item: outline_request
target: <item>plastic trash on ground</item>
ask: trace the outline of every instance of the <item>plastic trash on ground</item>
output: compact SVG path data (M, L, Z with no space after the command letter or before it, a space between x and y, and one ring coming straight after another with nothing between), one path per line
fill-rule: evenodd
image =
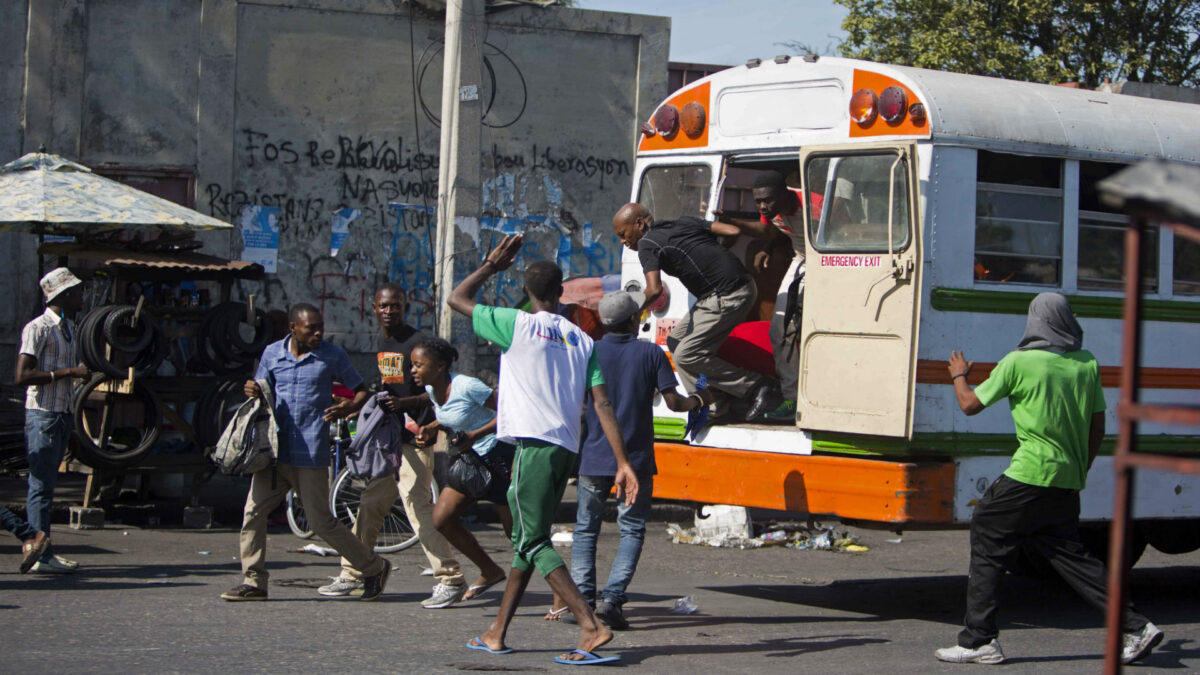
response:
M573 544L573 529L568 526L562 526L556 525L552 527L550 539L553 545L560 546L567 546Z
M742 509L738 507L704 507L715 510L708 519L697 518L697 527L686 528L674 523L668 525L667 532L674 543L744 549L779 546L801 550L827 550L857 553L867 552L869 548L861 544L857 538L844 531L839 534L834 528L796 522L771 522L762 527L759 536L752 536L753 525L748 518L742 522L736 513L726 509Z
M295 549L295 552L312 554L321 556L323 557L337 554L336 550L324 547L314 543L310 543L301 548Z
M676 600L670 613L677 614L692 614L698 611L698 606L695 602L694 596L690 595Z

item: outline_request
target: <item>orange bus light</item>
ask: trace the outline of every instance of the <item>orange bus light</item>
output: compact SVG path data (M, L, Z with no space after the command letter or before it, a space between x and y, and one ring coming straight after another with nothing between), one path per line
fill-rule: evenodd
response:
M852 120L863 127L870 126L875 120L878 115L878 97L873 90L864 88L855 92L850 101L849 112Z
M654 114L653 123L655 130L666 139L670 139L675 135L679 128L679 110L673 105L667 104L660 107Z

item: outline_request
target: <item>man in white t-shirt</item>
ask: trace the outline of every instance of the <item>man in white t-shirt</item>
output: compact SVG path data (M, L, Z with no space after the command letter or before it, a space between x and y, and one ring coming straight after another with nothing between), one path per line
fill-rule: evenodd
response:
M490 276L508 269L522 245L522 235L509 235L489 254L480 267L456 287L448 300L451 308L471 318L475 333L502 348L496 438L516 445L508 501L513 517L514 559L498 614L486 632L466 643L469 648L494 653L507 653L505 634L530 578L532 567L537 569L578 620L582 632L576 649L555 659L561 663L601 663L615 661L620 657L599 657L592 652L612 640L612 632L601 624L580 592L550 540L550 528L576 458L580 441L580 419L586 390L591 392L602 429L612 446L617 465L615 485L628 506L636 499L638 487L593 348L593 342L580 328L554 312L562 293L562 270L546 260L533 263L526 268L524 289L529 299L531 312L476 304L474 297Z

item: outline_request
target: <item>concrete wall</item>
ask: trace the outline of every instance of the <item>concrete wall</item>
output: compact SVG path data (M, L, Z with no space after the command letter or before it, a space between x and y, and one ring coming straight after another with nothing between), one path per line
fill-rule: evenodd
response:
M258 293L273 308L307 300L324 307L330 337L352 351L369 351L375 330L369 299L374 286L391 279L409 288L411 322L428 330L434 325L433 266L441 102L443 18L386 0L202 0L45 0L34 2L0 0L0 152L8 159L43 144L82 162L193 168L197 176L196 209L237 224L248 205L279 208L278 272L262 283L243 283L238 293ZM459 279L474 267L502 232L523 231L529 241L517 266L484 291L486 301L512 305L521 298L520 271L530 259L555 259L572 277L618 272L619 246L610 228L611 214L629 198L636 130L666 92L668 19L555 8L516 7L488 11L485 37L481 163L484 199L478 230L458 233L455 265ZM336 257L329 248L334 212L346 208L360 211ZM243 250L241 235L205 235L206 251L237 258ZM11 272L0 271L0 286L17 283ZM9 120L25 121L15 138Z

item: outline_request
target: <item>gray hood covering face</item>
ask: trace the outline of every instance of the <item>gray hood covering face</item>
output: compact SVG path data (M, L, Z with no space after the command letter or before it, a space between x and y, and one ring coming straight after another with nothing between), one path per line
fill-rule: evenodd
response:
M1067 299L1061 294L1048 292L1037 295L1029 306L1026 329L1017 349L1022 350L1040 349L1059 354L1082 349L1083 332L1076 319Z

